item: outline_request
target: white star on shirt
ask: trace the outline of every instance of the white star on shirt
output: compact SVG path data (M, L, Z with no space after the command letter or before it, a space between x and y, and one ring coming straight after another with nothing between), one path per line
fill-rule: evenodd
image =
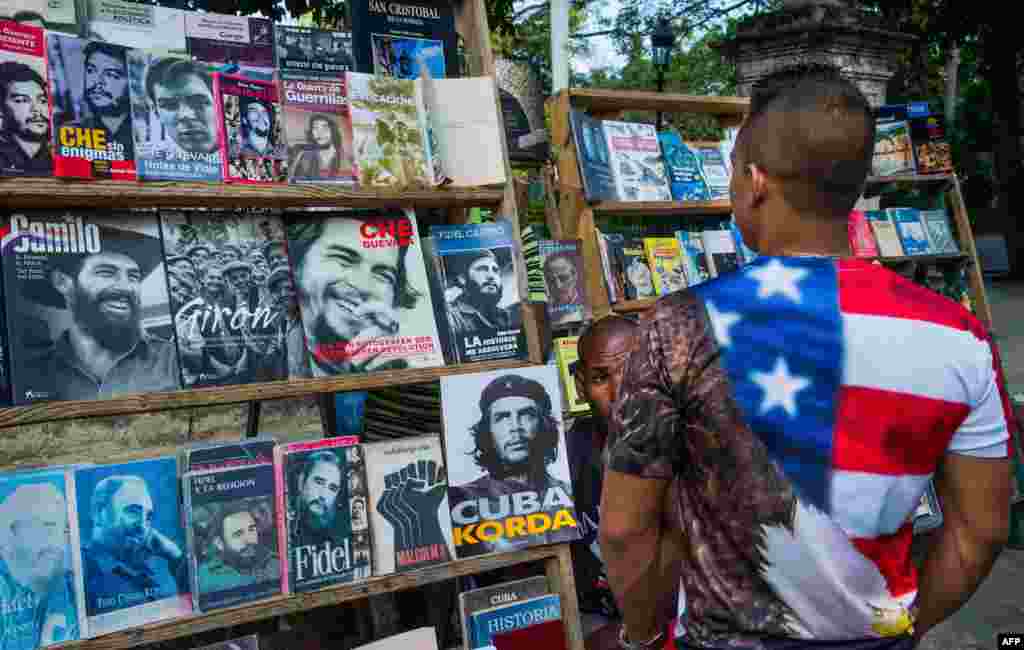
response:
M798 412L796 401L796 394L812 384L808 379L797 376L791 376L784 358L779 357L772 372L768 373L756 371L751 372L750 377L752 381L762 388L765 394L760 409L761 415L780 405L790 417L795 417Z
M779 293L797 303L801 302L801 292L797 286L798 282L808 275L808 270L801 268L793 268L787 267L777 260L772 260L763 266L753 269L749 273L759 284L758 297L763 299Z
M710 300L706 302L706 307L713 330L716 339L721 346L731 346L730 328L741 320L741 314L733 312L720 312Z

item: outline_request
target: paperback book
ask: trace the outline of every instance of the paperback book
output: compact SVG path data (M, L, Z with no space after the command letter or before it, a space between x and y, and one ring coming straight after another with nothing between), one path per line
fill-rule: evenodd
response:
M682 253L678 241L675 237L648 237L643 239L645 253L651 269L656 295L664 296L676 291L686 288L687 284Z
M287 177L287 147L282 130L277 84L270 82L258 81L235 75L218 74L214 75L215 101L224 181L249 184L284 182Z
M373 574L380 575L401 572L447 562L455 558L451 520L447 491L448 485L440 438L437 434L362 445L366 466L366 477L368 485L370 525L373 532Z
M887 212L891 220L895 225L904 253L909 256L926 254L930 253L929 242L919 211L915 208L887 208Z
M101 43L50 32L47 37L51 108L51 132L53 147L55 176L88 179L137 180L132 127L127 48L111 43ZM101 77L105 82L103 86L97 85Z
M570 480L562 418L563 408L557 369L553 364L446 377L440 379L454 545L459 559L489 553L520 549L534 545L566 542L578 539L577 517Z
M0 130L0 175L17 177L34 176L48 177L53 175L53 160L50 148L50 105L47 78L45 31L41 28L0 19L0 66L4 71L4 123Z
M898 257L904 255L903 247L896 227L886 210L866 210L865 214L874 233L878 248L882 257Z
M605 278L611 302L617 302L626 299L626 281L625 272L622 266L622 249L625 237L620 233L605 233L598 231L603 265L606 265Z
M515 242L511 223L504 219L489 223L442 226L430 225L430 231L438 272L434 280L444 301L445 317L440 323L447 328L447 335L451 348L450 359L455 363L512 358L519 358L526 353L526 341L522 323L518 276L515 266Z
M528 224L521 227L520 238L524 262L526 267L527 285L527 297L530 302L546 302L547 298L542 265L542 261L539 254L539 242L550 236L545 225Z
M679 201L705 201L711 198L707 182L703 174L701 157L684 142L678 134L673 132L660 132L658 136L669 177L672 199Z
M211 65L219 72L244 76L248 78L272 81L275 67L274 57L273 22L263 18L188 11L185 18L186 42L189 56L196 61Z
M675 233L676 237L680 244L680 249L683 255L688 286L694 286L710 279L714 276L709 265L708 258L705 248L703 239L699 233L680 230Z
M84 638L84 612L78 607L81 569L79 537L70 534L74 517L74 485L71 472L60 468L48 468L43 470L7 473L0 477L0 527L4 532L0 554L5 570L4 588L0 598L0 645L6 648L33 649Z
M740 267L738 255L732 235L729 230L704 230L700 235L704 245L705 257L712 277L717 277L736 270Z
M424 120L426 126L435 185L452 185L460 187L475 187L505 183L506 178L502 126L498 111L497 87L493 77L479 77L448 79L434 79L424 77L416 82L422 85Z
M465 649L474 650L477 646L471 645L470 628L469 624L473 614L499 606L528 600L551 593L546 576L536 576L529 578L507 582L491 586L462 592L459 595L460 618Z
M707 184L710 200L730 200L729 188L731 175L729 163L724 156L721 143L717 142L694 142L688 144L699 158L702 172Z
M878 176L887 176L908 173L913 174L916 168L908 121L894 121L892 122L880 122L876 124L875 142L871 174Z
M624 235L621 247L616 246L614 253L623 272L626 280L624 288L626 300L632 300L654 297L656 293L652 272L647 259L642 238L629 235Z
M547 296L546 309L552 326L561 326L576 322L581 322L591 317L589 303L587 299L580 246L580 240L542 240L539 244L539 253L541 258Z
M144 181L220 181L222 177L222 157L220 149L213 75L206 65L192 62L180 55L171 56L135 48L127 52L134 147L138 177Z
M579 335L554 338L554 349L565 400L569 413L573 415L590 411L590 406L584 397L577 390L575 378L579 361L578 347Z
M383 0L356 0L350 3L353 33L353 46L357 71L405 79L416 79L424 73L431 78L459 77L457 62L457 37L453 7L450 3L416 0L394 2Z
M182 450L180 465L183 473L257 465L273 464L276 441L266 436L233 442L222 442L194 443Z
M79 31L77 9L75 0L0 0L0 20L15 22L27 27L56 31L77 35Z
M421 87L413 80L387 78L364 74L349 73L346 77L351 115L354 153L358 175L358 183L362 187L407 188L427 188L433 185L433 168L425 135L426 127L421 108L423 101Z
M585 196L588 201L610 201L618 198L614 175L612 171L611 154L604 132L601 120L596 119L579 110L573 109L570 113L570 120L575 142L577 159Z
M945 209L921 210L920 217L926 232L932 252L939 254L955 254L960 252L951 228L949 215Z
M875 257L879 256L879 250L870 226L864 211L855 209L849 213L848 230L850 244L853 254L857 257Z
M351 582L370 577L372 564L370 529L367 516L367 499L365 467L357 436L346 436L278 445L275 450L275 460L277 495L277 531L283 559L281 571L283 593L295 593L314 590L335 584Z
M318 377L391 369L439 367L444 364L420 243L416 215L410 210L381 210L350 210L335 215L297 215L288 222L288 250L293 270L311 374Z
M497 633L492 636L492 642L496 650L532 650L538 648L545 648L545 650L568 650L566 633L564 624L561 619L552 619L520 628Z
M13 402L18 405L51 400L87 400L108 398L125 394L170 391L180 388L178 366L159 228L156 214L78 211L30 211L11 214L2 243L5 311L19 316L7 320ZM89 296L75 295L75 278L87 278L95 289ZM113 370L102 361L110 354L122 358ZM93 380L93 376L106 376L102 384ZM130 277L133 282L115 280Z
M280 79L300 79L307 80L322 79L335 80L355 69L352 54L352 35L347 32L323 30L310 27L290 26L277 24L274 28L276 47L276 61Z
M185 10L128 0L83 0L86 8L86 20L81 34L86 38L119 45L128 48L146 49L166 55L187 56L185 29Z
M501 605L472 614L469 627L472 641L469 646L472 650L496 650L493 639L496 635L527 628L533 625L551 621L561 620L560 597L554 593L534 598Z
M656 132L653 125L605 120L603 126L610 154L612 175L615 181L617 198L623 201L664 201L672 198Z
M285 251L284 225L279 215L224 211L163 211L160 216L167 270L167 280L180 363L182 385L187 388L221 386L286 379L293 373L302 374L299 361L304 353L297 308Z
M205 612L266 598L281 593L281 563L275 524L275 471L272 463L187 472L183 477L184 505L183 515L188 543L193 604L196 611Z
M287 138L290 182L317 182L354 184L357 179L353 147L353 132L345 77L334 80L282 80L284 119L284 131Z
M74 471L76 514L71 534L82 540L81 551L82 570L77 587L78 608L86 614L86 631L81 638L94 637L167 619L186 616L192 613L187 549L179 508L181 501L176 459L171 456L132 462L80 467ZM117 525L124 517L136 518L150 525Z
M507 147L510 161L543 163L551 157L548 132L545 123L545 91L534 67L523 61L515 61L505 58L495 58L495 72Z

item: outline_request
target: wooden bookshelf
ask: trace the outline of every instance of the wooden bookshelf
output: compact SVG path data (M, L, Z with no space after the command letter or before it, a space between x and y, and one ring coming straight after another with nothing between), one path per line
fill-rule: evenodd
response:
M461 188L457 189L387 190L359 189L338 185L318 184L233 185L195 182L68 181L51 178L28 179L12 178L0 181L0 188L5 206L23 209L69 209L94 204L120 208L150 208L156 205L166 208L233 208L376 207L454 207L499 206L504 198L504 189Z
M931 264L962 261L969 261L970 257L965 253L959 253L957 254L932 254L908 256L873 257L859 258L868 261L878 261L884 264L897 264L909 262L915 262L923 264Z
M645 298L618 302L611 304L611 309L616 313L624 314L641 312L645 311L654 305L657 300L656 298Z
M593 114L621 113L626 110L697 113L742 119L749 110L749 102L746 98L723 96L717 97L643 91L574 88L567 91L567 95L573 106L586 109ZM555 142L561 143L562 139L556 138Z
M948 184L953 182L953 174L941 173L943 174L908 174L885 176L869 176L867 180L868 185L875 185L897 183L941 183Z
M374 595L409 589L454 578L535 561L544 561L551 591L561 597L562 617L568 634L574 642L582 643L575 596L575 586L571 571L563 578L564 567L571 566L569 546L562 544L465 559L412 571L384 576L310 592L274 597L209 613L169 620L89 639L50 646L62 650L117 650L180 638L220 628L235 626L302 611L359 600Z
M642 217L647 216L695 216L708 215L729 216L733 210L729 201L719 201L649 201L639 202L617 201L603 201L592 204L593 211L598 214L632 216Z

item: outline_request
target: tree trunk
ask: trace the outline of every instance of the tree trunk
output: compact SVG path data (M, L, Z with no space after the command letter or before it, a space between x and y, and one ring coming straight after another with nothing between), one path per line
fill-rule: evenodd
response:
M995 124L995 159L996 173L999 183L997 187L997 206L1003 215L1002 224L1008 247L1012 272L1015 276L1024 276L1024 237L1019 236L1016 231L1017 211L1021 205L1021 158L1020 129L1020 89L1017 66L1021 48L1018 31L1013 23L996 21L992 29L992 33L984 52L987 76L992 87Z
M945 68L944 111L945 123L949 129L955 122L955 117L956 105L959 89L959 79L960 51L959 47L954 45L948 50Z

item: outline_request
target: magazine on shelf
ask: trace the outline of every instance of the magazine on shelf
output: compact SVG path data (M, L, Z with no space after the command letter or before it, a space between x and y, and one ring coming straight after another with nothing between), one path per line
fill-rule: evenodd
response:
M617 266L621 268L625 280L624 289L626 301L653 297L657 296L651 269L645 253L642 237L627 234L622 236L621 244L613 240L614 250L610 250L617 261Z
M618 198L614 175L612 171L611 154L604 132L601 120L592 117L580 110L574 109L570 111L570 122L573 132L580 175L585 196L588 201L610 201Z
M185 18L186 42L189 56L194 60L214 66L215 71L269 81L273 80L275 68L273 32L274 26L271 20L263 18L188 11Z
M19 315L7 321L13 402L18 405L51 400L85 400L109 398L126 394L170 391L181 388L159 228L155 213L75 211L31 211L11 213L3 243L4 295L7 313ZM76 281L88 280L91 290L87 295L76 289ZM113 370L105 361L108 355L120 356L120 362ZM91 377L105 375L106 379L100 384Z
M680 248L683 255L688 286L694 286L715 277L709 266L708 258L701 233L679 230L674 233L680 244Z
M723 153L722 143L716 142L690 142L686 144L696 153L700 161L702 172L708 187L710 200L730 200L729 190L731 174L730 163Z
M918 210L914 208L899 208L893 207L886 210L892 222L894 223L905 255L909 256L927 254L931 252L927 235Z
M658 136L669 177L672 199L678 201L703 201L710 200L711 196L707 181L704 176L701 157L682 140L678 133L670 132L660 132Z
M562 421L563 406L557 368L554 364L515 369L441 377L441 390L453 534L457 555L462 558L578 539L577 516L573 500ZM527 442L517 422L533 432L533 442Z
M447 562L455 558L450 512L447 491L447 478L440 437L435 434L371 443L362 444L366 467L365 472L369 496L368 510L373 537L373 574L380 575L412 570Z
M287 178L287 146L283 132L278 88L275 83L249 79L241 76L218 73L214 75L214 93L224 181L230 183L258 184L284 182Z
M353 47L356 69L361 72L413 80L420 76L423 66L433 78L458 77L457 37L453 5L444 2L409 0L394 2L382 0L353 0L350 5L353 34Z
M193 612L190 590L187 548L179 507L182 501L175 457L162 457L132 462L80 467L74 471L76 513L72 533L81 539L81 571L78 589L78 607L85 612L87 627L81 638L94 637L167 619L187 616Z
M50 148L50 107L45 33L42 28L0 19L0 61L11 81L5 81L4 95L7 99L3 113L11 123L3 125L0 137L0 176L35 176L48 177L53 175L53 159Z
M282 80L281 86L284 126L289 155L289 179L293 182L314 182L354 184L359 176L354 157L352 124L345 76L334 80Z
M183 473L194 472L216 469L226 469L252 465L273 464L276 442L272 437L260 437L235 441L220 441L190 444L182 450L180 464Z
M371 532L367 516L367 499L365 467L357 436L345 436L278 445L275 450L277 501L277 530L282 557L281 573L283 593L297 593L368 578L371 574L372 558Z
M275 55L279 79L337 79L355 69L352 53L352 35L347 32L324 30L314 28L276 24L274 28L275 42Z
M572 323L587 320L591 317L591 311L586 292L586 276L584 272L580 240L542 240L539 244L539 253L541 258L547 296L546 309L552 326L562 326Z
M884 176L914 173L916 168L914 154L908 121L895 121L893 122L880 122L876 124L875 143L871 172L874 176Z
M164 54L187 55L185 28L185 10L128 0L83 0L86 8L86 21L82 28L82 35L87 38L112 43L126 47L150 50Z
M735 242L729 230L704 230L700 234L703 244L709 269L713 277L717 277L738 269L740 264Z
M459 594L460 621L462 628L463 647L472 650L469 623L473 614L499 605L528 600L551 593L546 576L536 576L529 578L502 583L492 586L464 591Z
M886 210L866 210L865 214L875 236L881 257L898 257L904 255L903 247L895 224Z
M495 635L525 628L544 622L562 620L560 597L554 593L534 598L500 605L473 613L470 618L469 632L472 640L468 647L472 650L495 650L493 638Z
M495 58L495 77L497 82L506 142L510 161L544 163L550 156L549 136L545 124L544 89L534 67L523 61L515 61L505 58Z
M643 240L645 252L652 274L656 295L664 296L687 287L687 278L685 273L683 253L680 248L678 240L674 237L645 237Z
M573 415L590 412L590 406L585 397L577 391L575 377L579 360L578 347L579 335L554 338L554 350L568 413Z
M857 257L877 257L879 253L877 244L866 215L863 210L854 209L849 213L848 230L849 240L853 254Z
M960 252L950 224L950 216L944 208L934 210L920 210L920 217L925 229L932 251L937 254L955 254Z
M51 134L54 158L54 174L59 177L136 181L136 170L129 84L128 49L119 45L92 41L50 32L47 36L47 51L51 106ZM103 88L96 84L101 77L105 82Z
M602 122L608 147L610 152L612 176L615 182L617 198L622 201L666 201L672 198L656 131L654 125L606 120Z

